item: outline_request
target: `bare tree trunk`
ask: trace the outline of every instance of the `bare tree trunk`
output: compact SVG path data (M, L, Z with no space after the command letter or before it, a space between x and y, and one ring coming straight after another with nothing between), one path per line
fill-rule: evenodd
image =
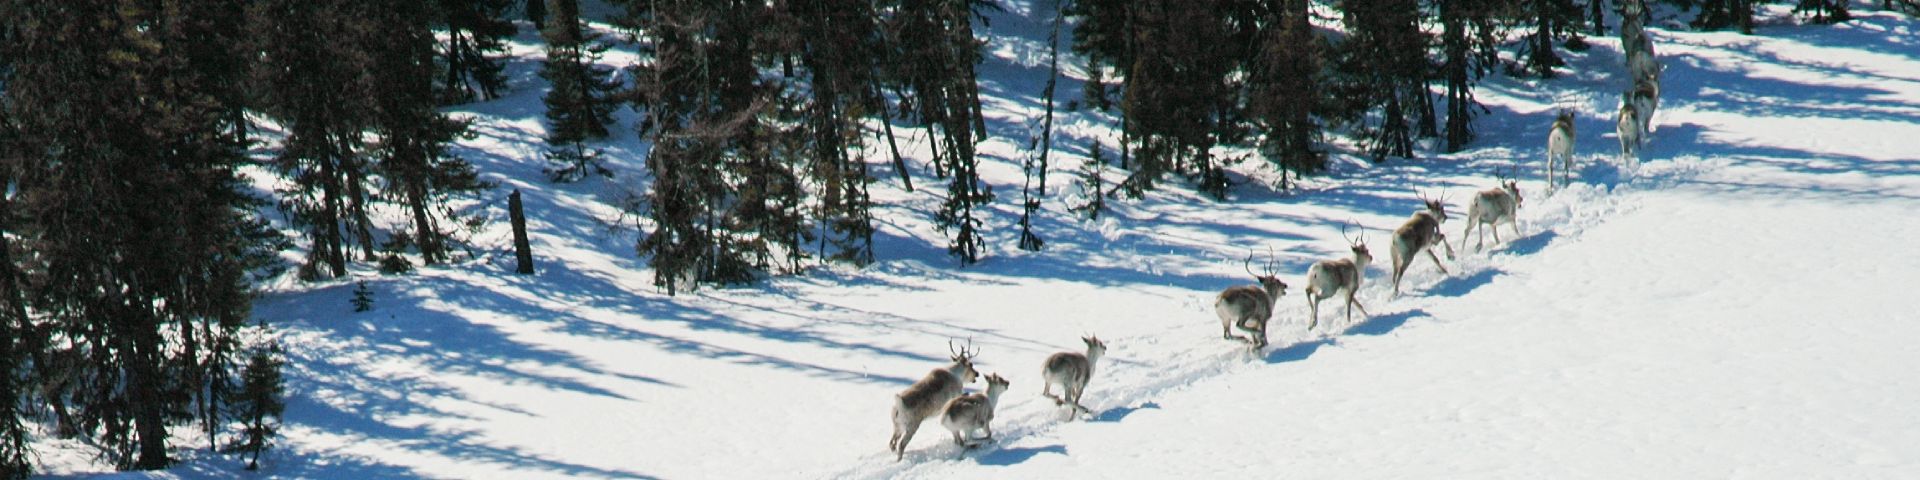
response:
M509 212L514 238L517 264L516 273L526 275L534 274L535 270L527 230L520 190L516 189L509 195Z
M1051 142L1051 137L1054 115L1054 98L1059 70L1058 40L1064 19L1064 4L1066 0L1057 0L1051 31L1048 38L1049 48L1049 77L1043 91L1043 102L1045 110L1042 127L1038 163L1038 196L1046 197L1046 182Z
M1603 36L1607 32L1603 21L1603 4L1605 0L1588 0L1590 11L1590 16L1593 36Z
M138 456L132 467L139 470L156 470L165 468L171 463L166 448L166 429L160 378L160 342L158 330L130 332L135 339L129 341L131 361L128 383L128 398L133 411L138 447ZM142 320L155 321L149 315Z
M911 182L909 172L897 145L896 137L891 126L892 117L887 105L887 101L875 75L870 78L870 86L876 109L881 115L882 124L892 156L893 164L901 179L904 189L910 193L914 191Z
M323 219L327 224L318 230L313 248L330 269L334 278L344 277L347 273L346 268L344 237L340 227L342 221L339 177L336 171L336 165L340 156L339 152L333 152L320 160L323 201Z

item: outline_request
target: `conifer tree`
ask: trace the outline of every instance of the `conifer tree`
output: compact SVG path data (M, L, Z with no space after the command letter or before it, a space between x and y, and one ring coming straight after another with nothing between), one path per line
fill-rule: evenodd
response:
M863 120L879 116L884 128L891 129L886 107L874 87L878 82L875 73L887 53L880 44L879 18L872 1L863 0L823 0L808 2L787 2L784 18L791 23L790 34L776 42L787 54L798 58L800 80L806 81L805 99L799 100L793 115L800 126L791 151L803 160L819 194L819 221L823 224L822 255L862 265L873 261L873 221L868 186L873 180L863 159L849 154L864 151L861 132ZM904 163L896 156L895 163L905 181ZM829 243L835 251L824 251Z
M373 153L378 156L375 171L385 178L382 198L405 209L413 227L402 243L417 247L423 263L431 266L449 259L449 234L442 228L442 220L455 224L460 220L446 204L452 197L468 195L488 187L467 162L447 152L447 144L466 132L467 124L449 118L435 108L432 86L434 37L430 28L430 12L414 1L386 5L366 19L380 35L366 39L365 47L371 62L366 74L380 77L369 82L375 108L373 127L381 135Z
M375 257L366 181L370 174L363 133L372 127L377 110L369 96L377 77L371 73L369 39L357 25L372 14L371 3L363 0L262 0L251 4L252 34L263 52L255 70L256 90L260 92L264 111L278 120L288 131L282 150L270 164L293 181L291 188L280 193L279 207L288 214L292 224L307 231L309 257L301 269L301 278L345 277L352 247L358 246L364 259Z
M1136 3L1128 0L1071 0L1065 5L1064 12L1075 24L1072 34L1071 50L1086 60L1090 77L1084 86L1083 99L1098 110L1107 110L1111 105L1104 72L1108 69L1117 69L1122 91L1134 63L1133 45L1134 37L1133 13Z
M1046 175L1048 167L1048 158L1051 152L1054 111L1053 99L1059 74L1059 38L1065 18L1063 10L1064 0L1055 0L1054 11L1048 38L1048 53L1049 75L1041 94L1044 112L1036 133L1029 143L1030 156L1023 164L1024 181L1022 189L1022 215L1019 221L1021 231L1018 247L1024 250L1037 251L1043 248L1045 241L1033 230L1033 217L1041 205L1039 197L1046 195Z
M1089 158L1081 166L1081 191L1087 203L1074 206L1069 206L1069 210L1086 216L1086 220L1098 220L1099 216L1106 211L1106 192L1103 174L1106 164L1103 152L1104 148L1096 141L1089 145Z
M598 65L597 61L608 46L598 41L600 35L587 27L579 12L578 0L554 0L553 23L542 32L547 42L547 57L540 74L552 86L544 97L550 128L546 140L549 146L546 158L556 165L547 171L554 181L571 182L590 174L611 177L613 173L598 162L599 150L586 147L586 141L606 137L616 103L611 97L622 86L611 79L612 68Z
M1164 173L1183 173L1195 178L1201 191L1224 200L1227 186L1222 167L1208 152L1235 128L1232 111L1239 96L1229 77L1249 53L1238 47L1253 44L1252 18L1236 18L1234 14L1243 14L1240 4L1232 0L1209 0L1198 5L1172 0L1136 2L1133 13L1136 63L1124 88L1121 107L1138 145L1135 170L1122 184L1131 193L1150 190Z
M353 307L353 312L358 313L372 310L374 303L373 292L364 281L356 282L355 288L352 290L349 302Z
M1522 49L1526 67L1530 72L1543 78L1553 78L1553 68L1565 65L1565 61L1554 51L1555 40L1578 34L1576 27L1582 16L1578 8L1569 0L1518 0L1533 25L1534 31L1526 37ZM1477 17L1485 15L1476 12L1492 9L1465 4L1447 3L1442 0L1441 10L1455 10L1454 15ZM1472 21L1462 21L1462 29L1467 28ZM1441 17L1448 17L1447 13L1443 12Z
M1703 30L1718 30L1732 28L1746 34L1752 34L1752 21L1754 6L1753 0L1698 0L1699 13L1691 23L1693 27ZM1796 13L1801 11L1810 4L1804 2L1799 4L1802 8L1796 8ZM1638 1L1643 3L1647 0L1625 0L1629 1ZM1817 8L1818 2L1813 4Z
M280 418L285 409L281 368L283 363L277 342L269 342L268 346L257 349L251 354L242 374L242 383L235 413L242 426L241 436L229 446L229 451L238 452L243 456L250 455L246 470L257 470L260 455L271 446L271 440L278 435Z
M769 235L780 235L791 215L762 215L765 196L737 182L781 180L771 151L776 129L765 124L776 92L758 70L756 53L770 52L756 36L770 12L765 3L734 0L665 0L628 3L628 22L644 32L649 61L636 68L638 100L648 111L653 146L646 160L654 181L646 199L654 226L636 246L655 271L655 283L672 294L703 283L728 284L749 281L766 266Z
M176 4L187 20L182 26L184 34L202 41L185 46L189 61L202 69L201 75L207 78L209 91L228 109L223 121L232 132L232 141L245 147L248 124L245 114L248 93L246 89L250 66L246 51L252 41L248 36L245 2L225 1L183 1Z
M1799 0L1793 12L1800 14L1810 14L1809 20L1816 24L1829 24L1849 21L1851 17L1847 6L1848 0Z
M1496 16L1503 7L1499 0L1437 0L1440 20L1443 30L1441 35L1442 59L1440 74L1444 81L1447 114L1446 119L1444 152L1458 152L1475 137L1471 124L1473 118L1486 111L1477 101L1472 91L1473 85L1499 61L1496 50L1501 34Z
M547 0L525 0L524 10L529 21L533 24L536 29L544 30L546 28L547 10Z
M33 346L28 340L32 325L26 306L26 294L21 275L13 256L14 243L7 235L0 235L0 480L24 480L31 472L31 448L28 429L22 421L25 395L31 390L22 381L25 377L23 370ZM23 147L15 141L13 123L8 115L10 101L5 87L11 70L7 54L0 50L0 188L16 184L20 167L25 163ZM12 197L0 193L0 231L11 232L17 230ZM0 42L10 43L17 41L10 24L0 23Z
M17 145L24 147L15 180L18 230L11 229L34 260L24 271L34 288L31 310L58 343L86 346L73 380L51 395L73 399L77 420L120 468L157 469L169 464L167 427L201 412L219 411L219 399L205 383L230 365L221 350L247 313L245 259L253 256L249 203L234 170L245 158L232 140L230 107L221 103L215 65L190 46L200 41L203 5L183 1L172 8L99 0L79 0L44 8L13 2L0 3L0 18L20 19L18 34L35 40L0 44L0 55L14 63L4 102Z
M447 40L441 47L439 58L444 77L440 85L442 102L459 103L474 100L490 100L499 97L499 91L505 84L502 61L488 57L505 51L505 40L514 35L517 29L505 16L512 6L514 0L434 0L434 7L437 11L437 28L442 29ZM379 5L393 5L386 1Z
M1314 32L1310 21L1309 0L1285 0L1272 16L1261 36L1257 53L1249 67L1249 114L1265 136L1261 150L1269 160L1283 172L1283 189L1288 171L1298 175L1319 172L1327 166L1325 156L1313 148L1320 137L1321 127L1313 118L1321 109L1320 93L1325 91L1323 75L1325 44Z
M937 226L949 236L948 252L965 266L977 262L984 243L976 208L993 200L992 188L978 177L975 145L986 134L978 128L979 104L973 66L981 60L981 42L975 37L972 25L980 10L995 7L981 0L902 0L887 23L888 35L893 41L889 76L901 97L911 108L904 109L908 117L927 127L935 140L930 143L937 172L949 179L947 198L935 217Z
M1332 97L1338 102L1340 115L1346 123L1358 126L1363 146L1377 162L1390 157L1410 157L1413 152L1414 128L1430 101L1426 88L1428 65L1426 54L1428 43L1427 34L1418 27L1421 12L1418 0L1345 0L1339 4L1350 36L1339 45L1336 67L1339 73L1333 85Z
M417 248L425 264L449 260L447 224L461 221L446 205L449 199L485 188L468 163L448 153L446 145L465 131L465 126L434 109L432 11L416 1L391 4L361 0L264 0L254 3L254 34L263 53L255 76L264 111L278 120L290 132L272 165L293 180L279 202L295 226L308 230L310 256L300 275L307 279L344 276L355 246L365 260L380 258L375 244ZM410 221L411 231L391 233L384 242L376 242L377 227L371 219L377 201L401 206ZM388 251L389 263L401 259Z

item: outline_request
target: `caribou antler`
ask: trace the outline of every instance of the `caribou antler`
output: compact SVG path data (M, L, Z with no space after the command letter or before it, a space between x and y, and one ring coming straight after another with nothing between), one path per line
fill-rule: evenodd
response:
M1243 261L1243 268L1250 276L1257 277L1261 276L1258 274L1253 272L1250 267L1250 262L1253 257L1252 251L1250 250L1248 255Z
M1342 225L1342 236L1349 242L1350 246L1355 246L1364 244L1364 228L1361 229L1359 236L1347 236L1347 228L1351 225L1355 225L1358 223L1351 220L1347 223Z
M1270 277L1275 276L1277 267L1277 256L1272 246L1268 246L1269 254L1269 259L1263 267L1263 271L1265 272L1265 276Z
M957 361L963 361L977 356L978 349L973 348L971 337L968 337L967 342L964 346L957 346L951 338L949 341L950 347L950 351L953 355L953 359Z

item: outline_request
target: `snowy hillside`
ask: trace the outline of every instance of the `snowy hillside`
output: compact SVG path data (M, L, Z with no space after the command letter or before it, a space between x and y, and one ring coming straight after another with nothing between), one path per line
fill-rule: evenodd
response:
M504 221L478 236L484 260L392 278L359 271L377 296L372 312L352 313L349 283L275 285L254 313L276 324L289 355L285 436L256 475L281 478L1426 478L1911 478L1920 474L1919 316L1909 292L1920 283L1920 110L1920 20L1862 8L1853 22L1829 27L1787 25L1786 6L1773 6L1758 36L1650 28L1667 66L1661 106L1640 166L1616 167L1612 115L1627 84L1617 38L1591 38L1559 80L1488 79L1476 93L1491 108L1470 151L1375 165L1348 156L1292 193L1261 186L1274 173L1249 161L1228 204L1170 187L1143 201L1120 201L1096 223L1077 220L1063 205L1089 141L1117 142L1114 120L1076 111L1062 119L1052 198L1035 227L1049 242L1042 253L1016 250L1021 150L1045 75L1044 16L1016 3L994 17L981 82L994 138L980 148L995 160L981 172L1001 195L988 222L992 250L979 266L956 268L930 221L939 199L900 190L890 164L873 157L879 263L865 269L828 268L750 288L710 289L671 298L656 290L615 207L641 181L644 147L630 133L603 146L621 178L557 185L544 180L538 38L524 32L514 47L511 96L465 107L480 135L458 149L492 180L526 193L539 275L513 276ZM981 350L978 368L1013 380L993 425L996 443L962 452L936 420L924 424L898 463L885 449L892 395L947 360L949 339L969 340ZM1270 348L1257 353L1220 338L1211 303L1220 288L1249 283L1240 259L1272 248L1289 291L1275 312ZM1364 226L1376 258L1359 297L1372 317L1347 324L1332 300L1311 332L1301 291L1311 262L1346 254L1339 227L1350 219ZM1411 267L1399 298L1390 298L1387 237L1418 204L1415 189L1448 193L1455 218L1443 227L1460 253L1444 275L1425 259ZM1520 236L1477 253L1460 237L1467 197L1515 164L1523 166ZM1085 400L1096 415L1081 422L1039 395L1042 359L1092 332L1108 342ZM1537 170L1554 108L1575 109L1582 182L1547 197ZM224 478L240 475L238 462L181 440L183 466L125 477ZM42 450L53 477L85 477L108 470L77 448ZM605 63L623 66L632 56L615 49ZM932 182L920 157L915 180Z

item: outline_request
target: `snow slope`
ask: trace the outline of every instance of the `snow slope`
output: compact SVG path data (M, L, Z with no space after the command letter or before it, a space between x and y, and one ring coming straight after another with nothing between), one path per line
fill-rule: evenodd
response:
M1640 168L1614 168L1610 115L1625 85L1616 39L1598 39L1558 81L1491 78L1478 93L1490 108L1473 151L1376 166L1344 157L1335 171L1287 194L1259 186L1275 174L1246 163L1233 203L1213 203L1174 187L1144 201L1122 201L1100 222L1078 222L1054 199L1038 223L1049 249L1036 254L1015 250L1020 150L1044 72L1044 16L1017 2L993 21L994 53L981 69L997 138L981 149L1003 160L983 169L1001 197L988 224L996 250L980 266L955 268L927 220L938 199L897 189L896 174L875 155L876 198L885 203L878 264L863 270L828 268L761 286L666 297L655 290L612 206L639 181L643 146L629 135L606 144L623 178L570 185L546 184L539 171L538 45L528 36L516 45L514 96L470 107L481 136L460 148L494 180L527 192L541 273L513 276L502 224L480 235L483 261L401 277L364 277L378 293L374 312L351 313L348 283L278 286L255 310L280 328L291 359L286 436L257 475L290 478L860 478L1441 477L1911 477L1920 473L1920 383L1911 376L1920 324L1905 291L1920 281L1920 258L1907 240L1920 232L1920 147L1920 52L1915 20L1871 11L1840 27L1768 26L1756 37L1652 29L1669 66L1661 111ZM1416 206L1413 187L1453 193L1452 208L1511 164L1535 166L1554 107L1576 108L1585 182L1547 198L1529 173L1519 238L1448 263L1449 276L1422 262L1411 268L1402 298L1387 299L1386 234ZM980 369L1014 380L995 422L997 444L963 453L936 422L925 423L900 463L884 450L891 395L945 360L949 338L981 347ZM1239 259L1271 246L1292 292L1280 302L1269 350L1255 354L1218 337L1211 295L1247 280ZM1307 333L1303 275L1312 261L1345 253L1338 227L1349 218L1367 226L1377 261L1360 296L1373 317L1349 326L1325 308L1320 329ZM1040 360L1095 332L1110 344L1086 398L1095 418L1076 422L1038 395ZM1066 116L1052 184L1063 197L1089 140L1117 138L1108 120L1081 112ZM186 447L186 464L150 478L235 477L240 462ZM47 455L55 476L87 476L104 468L66 450ZM933 184L916 161L916 187Z

